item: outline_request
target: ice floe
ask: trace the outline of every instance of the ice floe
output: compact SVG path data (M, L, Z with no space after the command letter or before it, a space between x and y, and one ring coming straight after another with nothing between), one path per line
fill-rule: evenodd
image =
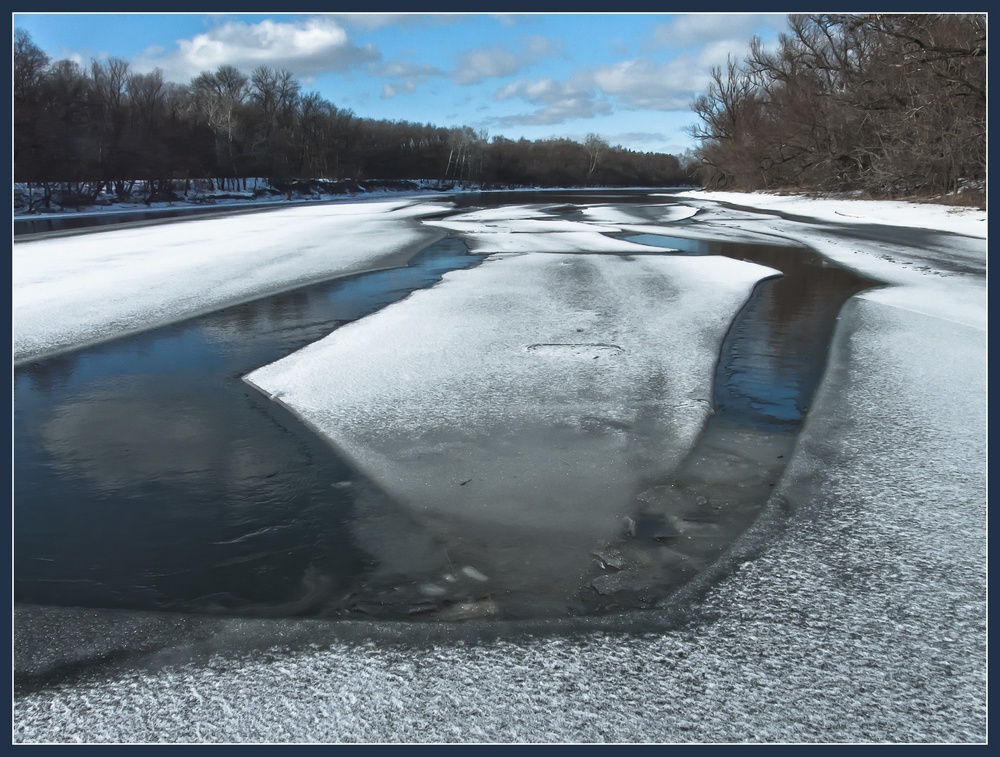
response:
M775 272L762 266L716 257L523 254L492 259L476 268L448 274L440 284L332 333L329 337L246 377L249 382L294 410L397 501L406 505L456 551L474 552L487 574L527 568L542 576L541 562L556 560L551 540L577 540L577 553L586 563L590 549L616 535L644 478L665 474L687 450L704 422L718 348L730 322L756 282ZM548 565L549 577L580 574ZM522 246L534 248L534 238L522 234Z

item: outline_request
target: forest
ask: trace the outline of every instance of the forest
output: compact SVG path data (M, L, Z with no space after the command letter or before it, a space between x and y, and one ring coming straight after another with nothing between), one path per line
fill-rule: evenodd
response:
M986 14L816 14L789 16L787 29L774 45L751 39L745 57L711 69L709 86L693 100L695 151L681 156L631 151L591 133L583 143L569 139L513 140L474 129L364 118L302 88L290 71L261 66L247 73L225 64L183 83L166 82L161 72L136 73L124 59L93 60L87 68L69 60L51 61L23 30L15 30L13 46L14 181L52 183L87 185L87 192L123 192L137 181L145 182L152 197L158 187L188 179L237 180L260 176L276 182L299 178L345 181L422 179L500 187L657 186L699 184L710 189L861 193L873 197L956 196L984 204L987 166Z
M840 15L793 15L776 48L752 39L746 57L713 69L711 83L692 105L700 121L692 133L698 140L699 177L707 188L737 190L801 190L831 192L859 192L871 197L901 197L952 194L965 190L985 196L987 138L986 51L986 15L959 14L884 14Z
M137 180L152 186L196 178L235 179L250 177L350 180L436 179L490 186L670 186L691 181L675 155L637 152L613 145L592 134L583 143L568 139L514 140L467 128L363 118L313 93L306 93L290 71L261 66L248 73L226 64L182 84L165 81L160 70L139 74L124 59L93 60L88 69L70 60L51 61L23 30L16 30L13 43L14 177L16 182L87 184L87 191L124 191Z

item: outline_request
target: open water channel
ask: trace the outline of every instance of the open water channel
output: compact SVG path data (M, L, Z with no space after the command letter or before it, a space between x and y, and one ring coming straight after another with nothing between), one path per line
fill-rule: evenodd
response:
M411 534L417 526L300 421L245 383L241 377L417 290L435 284L445 272L478 264L459 238L445 238L423 250L406 267L343 278L225 309L187 321L20 366L14 372L14 590L17 603L271 616L318 615L329 617L438 618L451 600L420 595L416 588L373 584L380 556L366 549L365 528ZM711 242L635 234L628 239L649 246L651 254L724 255L763 264L783 273L760 283L731 326L717 363L712 415L694 448L670 478L645 482L620 542L594 554L595 575L583 577L572 607L584 614L651 606L675 591L712 560L753 521L781 476L822 374L837 314L848 297L873 284L803 248ZM569 213L578 195L544 197L555 213ZM531 614L565 614L566 602L531 605ZM496 609L500 618L525 612L515 600ZM633 194L608 200L651 202ZM510 199L519 205L533 200L521 192ZM368 517L376 500L380 518Z

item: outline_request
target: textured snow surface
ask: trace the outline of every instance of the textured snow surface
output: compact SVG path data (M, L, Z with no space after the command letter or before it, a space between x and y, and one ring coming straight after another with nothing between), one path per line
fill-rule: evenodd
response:
M680 205L658 205L652 204L633 207L626 205L598 205L586 208L582 212L583 216L593 222L615 225L623 225L634 224L638 217L648 216L653 213L659 223L672 223L693 217L697 212L697 208Z
M328 640L303 648L215 656L210 661L119 673L30 694L14 702L14 741L480 743L554 742L811 742L982 743L986 740L985 515L985 424L983 334L971 339L965 328L862 302L852 308L838 341L838 387L824 386L780 493L795 511L780 538L711 591L697 609L700 623L655 634L606 633L413 646ZM957 381L951 366L960 361L969 367ZM941 359L921 359L927 349Z
M231 217L16 243L13 247L12 276L13 349L16 362L175 321L201 312L340 275L399 264L419 246L441 235L417 223L418 216L441 210L439 205L394 201L293 208Z
M623 230L620 226L598 222L561 219L545 212L545 206L512 206L510 215L505 215L501 209L487 209L454 215L445 220L427 221L429 225L460 233L475 254L488 254L514 252L598 253L625 253L644 254L650 252L647 247L610 236ZM626 213L604 207L605 214L611 218L630 218Z
M713 208L710 194L690 194L716 230L799 239L827 255L893 284L849 302L841 317L826 375L784 478L760 520L728 557L729 573L718 582L691 587L685 626L653 609L638 622L648 633L463 625L406 643L407 631L396 625L379 626L384 635L301 621L219 620L214 636L193 633L185 647L185 620L136 614L140 622L176 635L157 653L19 695L12 704L14 742L653 743L985 743L987 739L986 525L987 323L985 213L967 213L960 228L951 213L919 205L921 224L969 234L946 238L929 234L924 248L899 240L912 223L907 207L849 203L850 215L899 224L899 233L872 237L837 231L847 220L840 206L813 200L793 212L826 220L817 225ZM152 629L112 623L105 634L156 639ZM770 206L788 199L740 195L722 200ZM483 265L489 273L536 255ZM84 623L80 615L66 610L67 624ZM205 648L225 649L207 658L194 653ZM478 642L463 630L486 628Z
M739 206L799 215L832 222L857 222L873 224L888 224L949 232L986 239L988 214L984 211L963 207L901 201L882 201L843 199L816 199L800 195L777 195L760 192L752 193L690 191L663 195L671 200L680 199L706 200L729 203Z
M691 446L709 412L712 375L720 344L731 321L757 281L776 272L758 265L716 257L691 257L527 254L491 259L476 268L447 274L441 283L332 333L329 337L250 375L246 379L299 414L397 502L477 545L474 553L460 556L491 576L495 570L555 573L545 568L555 539L579 541L577 579L591 561L589 551L617 535L643 481L669 472ZM535 248L535 235L517 235L524 247Z

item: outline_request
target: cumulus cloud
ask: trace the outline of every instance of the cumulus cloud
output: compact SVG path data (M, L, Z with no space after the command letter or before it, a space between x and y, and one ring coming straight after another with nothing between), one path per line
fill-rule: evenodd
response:
M388 83L383 86L381 98L386 99L390 99L402 93L410 93L415 91L416 85L409 82L403 82L401 83Z
M514 99L520 99L539 107L534 112L524 114L501 117L497 122L506 125L549 125L562 123L568 120L593 117L610 114L612 110L611 104L605 99L598 97L592 86L587 86L586 82L581 80L559 82L549 78L533 81L519 81L511 83L496 93L495 99L500 101Z
M659 31L662 40L667 41L667 30L689 44L677 55L666 61L649 57L637 57L602 66L579 70L564 81L548 78L514 81L495 93L495 100L521 100L535 107L529 112L501 118L498 122L506 125L557 124L574 119L595 117L625 110L650 110L667 112L688 111L694 98L709 85L712 66L725 66L728 57L742 58L748 50L748 37L738 36L748 29L760 27L760 18L756 16L739 17L714 15L682 17ZM785 16L773 16L773 25L785 24Z
M741 60L745 58L749 49L748 41L743 40L721 40L705 44L693 57L692 65L696 65L701 69L706 71L713 66L724 66L730 57L736 60Z
M433 26L450 24L462 21L467 18L467 14L429 13L340 13L330 15L343 25L366 30L375 30L390 26L408 25L415 26Z
M460 56L458 64L451 75L452 81L460 85L476 84L487 78L498 78L512 75L525 68L555 54L556 49L552 42L544 37L535 35L524 39L519 49L513 50L497 45L466 52Z
M664 63L657 63L645 58L637 58L596 69L593 74L593 82L604 93L614 97L626 107L659 110L678 110L688 108L695 92L703 88L708 83L708 75L702 66L694 66L689 58L680 58Z
M133 63L138 70L156 67L162 68L169 79L183 80L225 64L247 71L261 65L290 70L298 77L310 79L322 73L343 71L355 66L380 60L382 55L371 46L358 46L351 42L346 31L330 17L315 17L289 22L266 20L253 24L237 21L228 21L192 38L178 41L176 51L163 55L149 49Z
M679 15L668 23L655 25L651 30L652 43L658 47L679 47L708 44L724 40L741 40L744 48L755 32L763 27L775 31L787 30L787 14L714 14Z
M610 114L614 109L672 111L687 110L693 98L709 83L709 67L698 62L695 55L660 63L644 58L632 59L590 70L580 70L564 82L549 78L516 81L504 87L494 95L497 101L519 99L537 107L530 113L506 117L500 121L506 124L557 124L570 119L587 118Z
M378 76L396 80L383 86L382 98L387 99L403 93L410 93L416 90L417 85L432 77L442 76L444 72L433 66L426 64L416 64L404 61L391 61L374 69L373 73Z
M497 92L495 96L496 100L505 100L517 97L536 104L550 101L559 97L565 92L567 86L549 78L533 81L519 80L508 85Z

